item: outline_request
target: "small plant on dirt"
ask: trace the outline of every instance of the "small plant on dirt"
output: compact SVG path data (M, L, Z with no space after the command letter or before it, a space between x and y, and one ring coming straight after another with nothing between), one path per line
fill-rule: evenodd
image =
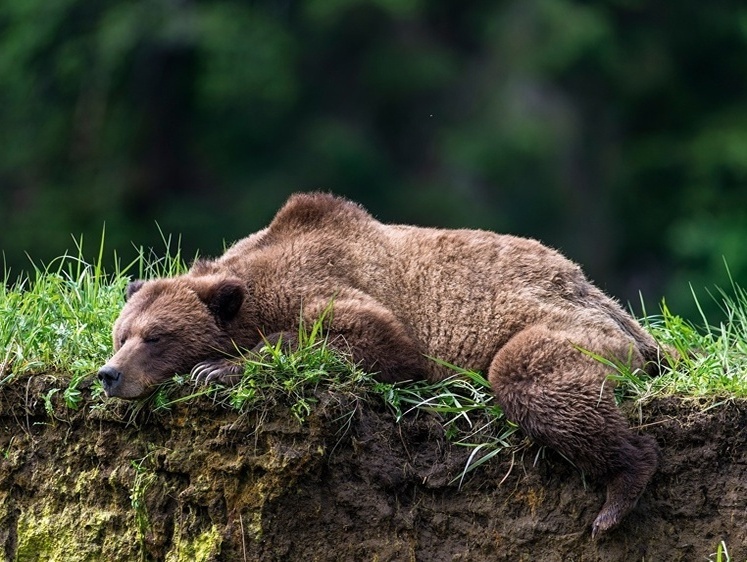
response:
M130 497L131 505L135 513L135 519L142 558L144 559L145 551L145 542L146 534L150 527L150 521L146 501L146 495L149 489L156 479L156 474L145 464L149 458L149 454L141 459L131 461L131 465L135 472L135 478L130 493Z
M722 541L718 544L716 552L709 556L709 561L714 562L730 562L731 560L725 541Z
M230 405L237 410L256 409L260 404L263 409L276 403L279 397L289 405L291 412L302 423L318 400L317 393L320 388L353 394L362 394L366 386L370 386L370 377L344 356L330 347L323 327L326 319L324 314L308 329L302 322L298 332L298 345L291 350L287 349L282 340L263 347L259 355L245 357L246 363L244 376L241 381L230 393Z

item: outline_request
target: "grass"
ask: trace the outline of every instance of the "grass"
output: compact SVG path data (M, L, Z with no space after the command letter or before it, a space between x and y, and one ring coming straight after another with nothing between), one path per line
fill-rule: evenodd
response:
M53 372L70 374L71 378L66 391L66 403L76 406L80 398L77 388L79 381L96 369L102 357L109 353L111 346L109 334L111 324L116 317L126 279L123 275L107 280L98 264L90 265L78 257L64 256L44 267L34 267L33 277L20 277L10 285L7 272L0 290L0 385L27 373Z
M462 472L454 481L458 481L460 486L468 473L507 449L516 449L516 442L512 437L518 432L518 426L506 420L501 409L493 400L490 384L481 374L436 360L454 371L454 375L440 382L433 383L421 381L379 386L378 390L387 404L394 412L398 422L405 416L421 412L425 412L439 416L448 439L458 445L472 449Z
M716 562L730 562L731 560L725 541L721 541L718 545L715 554L714 552L710 559Z
M78 386L81 380L95 372L106 360L111 353L111 328L124 302L123 295L130 276L145 277L175 274L186 269L179 250L170 254L171 238L163 238L168 252L166 258L157 258L139 248L137 258L123 268L115 257L116 266L113 273L107 275L102 266L104 248L103 234L96 260L91 264L83 258L83 239L76 240L77 254L67 254L43 266L32 263L32 273L12 279L10 272L6 270L0 290L0 386L26 374L55 373L69 379L63 395L68 406L77 407L82 399Z
M222 389L219 385L197 388L195 392L173 398L175 388L184 385L186 377L178 376L162 386L152 398L154 408L158 410L167 409L178 403L188 401L198 396L209 394L220 405L244 413L248 411L267 411L279 404L285 404L300 423L304 423L318 401L321 393L330 390L336 394L360 397L377 386L371 375L361 370L347 358L330 348L322 331L323 317L309 327L301 326L298 333L299 347L293 351L283 350L282 341L264 346L260 354L244 355L245 370L241 382L229 389Z
M124 289L130 279L169 276L184 272L186 268L178 244L163 236L165 251L163 258L139 248L137 258L123 267L115 257L115 268L110 274L102 268L103 235L94 263L85 261L81 240L76 241L77 254L63 256L44 267L34 265L32 275L12 279L7 271L0 292L0 387L28 374L53 373L60 377L65 404L74 409L82 403L80 381L94 373L111 355L111 327L123 304ZM173 388L186 385L186 376L174 377L146 402L133 406L163 409L204 394L211 394L219 404L241 411L267 408L282 401L301 422L306 419L317 400L320 388L358 395L379 394L399 419L422 412L441 417L447 437L472 450L466 471L476 467L509 446L516 428L503 419L501 410L493 401L488 382L479 374L451 366L454 376L440 383L419 382L390 385L378 383L327 346L319 323L299 332L301 344L296 352L284 353L280 345L266 347L263 356L247 357L245 376L235 388L222 391L214 387L202 388L175 398ZM714 296L722 307L724 319L716 325L697 326L671 312L663 302L658 314L646 315L642 322L669 351L663 375L653 378L610 363L610 378L618 382L619 395L641 402L668 395L708 399L713 404L747 396L747 291L733 284L729 291L718 291ZM51 404L53 389L44 399Z
M718 302L724 319L716 325L710 325L703 314L701 328L672 313L663 301L658 314L644 316L642 323L667 350L662 375L653 378L644 376L621 367L610 377L622 383L621 388L625 395L642 403L656 397L674 395L707 400L713 403L747 397L747 291L733 283L729 291L719 290L710 296ZM698 308L702 311L698 295L693 290L693 297Z

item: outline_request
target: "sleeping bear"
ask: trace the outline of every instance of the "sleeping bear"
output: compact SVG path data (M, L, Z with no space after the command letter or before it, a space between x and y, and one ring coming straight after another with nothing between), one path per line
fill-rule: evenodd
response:
M191 372L197 381L235 384L243 373L239 351L260 349L268 341L293 345L302 320L311 324L326 311L325 330L331 342L381 381L441 380L454 373L432 358L488 374L495 398L507 417L537 442L554 448L586 473L607 484L607 500L592 525L593 536L613 528L632 509L658 466L658 448L653 437L635 434L615 404L608 366L590 356L594 354L655 374L661 352L655 341L621 306L589 282L577 265L534 240L476 230L449 230L382 224L355 203L329 194L313 193L292 195L266 228L238 242L216 260L197 260L188 273L176 277L129 283L126 303L113 329L115 354L98 374L107 395L128 399L142 397L175 374Z

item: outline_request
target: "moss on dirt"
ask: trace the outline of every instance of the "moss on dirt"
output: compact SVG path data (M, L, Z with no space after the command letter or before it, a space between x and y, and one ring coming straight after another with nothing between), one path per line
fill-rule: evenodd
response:
M48 503L37 502L21 512L17 522L17 547L15 559L19 562L43 561L48 562L71 562L98 561L120 553L118 548L110 549L105 547L106 539L112 524L121 516L115 512L91 508L83 504L69 504L58 507ZM125 537L117 537L116 542L120 542ZM109 546L113 546L113 541L109 541Z
M214 560L220 552L220 547L222 542L222 538L217 526L214 525L193 537L185 536L181 527L176 527L173 542L173 546L166 555L166 562L206 562L210 560Z

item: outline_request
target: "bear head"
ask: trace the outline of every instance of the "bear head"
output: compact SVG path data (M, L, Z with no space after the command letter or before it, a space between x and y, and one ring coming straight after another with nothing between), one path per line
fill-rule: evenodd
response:
M176 374L187 374L198 362L212 358L236 354L236 344L231 336L232 328L240 315L247 296L246 286L238 279L219 276L192 276L188 274L180 277L133 282L128 285L125 305L114 325L113 332L114 356L97 372L107 395L127 399L139 398L152 392L155 386Z

